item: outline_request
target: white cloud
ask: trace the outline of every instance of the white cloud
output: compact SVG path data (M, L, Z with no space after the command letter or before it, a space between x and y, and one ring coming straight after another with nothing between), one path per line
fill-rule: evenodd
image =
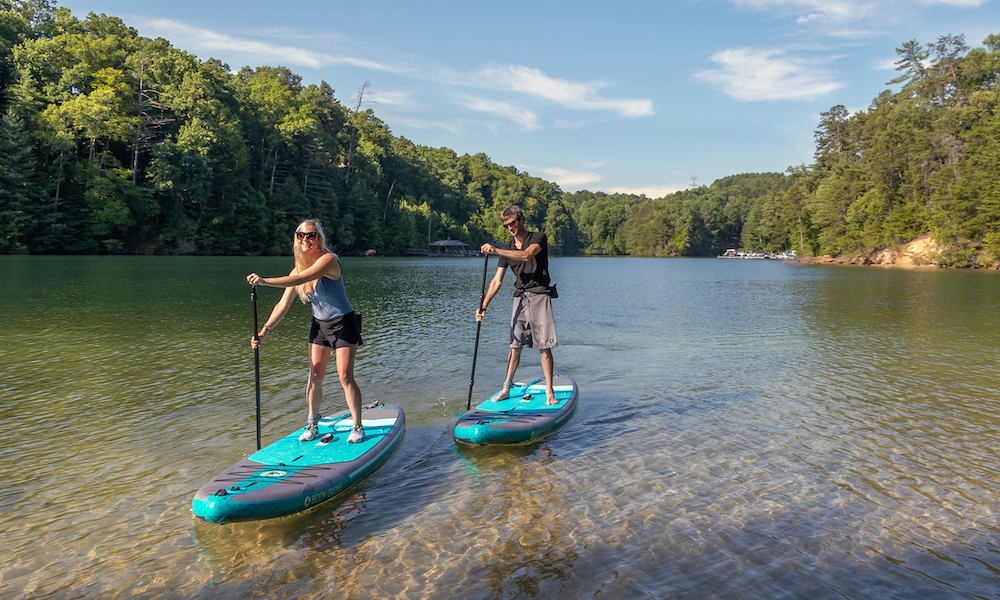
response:
M501 65L486 67L474 75L474 80L484 87L518 92L551 101L571 109L614 112L627 117L640 117L654 114L652 101L644 98L626 99L605 98L597 92L609 85L603 82L576 82L550 77L540 70L519 65Z
M246 38L237 37L207 29L199 28L169 19L149 19L142 24L143 35L161 36L170 40L175 47L189 48L196 53L225 53L217 58L229 61L228 56L234 54L246 57L259 64L281 65L296 65L314 68L331 65L343 65L385 71L396 71L396 69L375 61L349 56L338 56L317 52L301 47L277 45Z
M835 28L825 31L824 34L832 38L837 38L842 40L859 41L886 36L888 32L871 29L869 29Z
M796 20L801 24L824 20L845 21L871 18L875 15L892 16L901 11L912 12L914 3L910 0L732 0L735 5L764 10L775 10L784 9L802 13ZM950 6L960 8L976 8L984 5L990 0L916 0L916 4L928 6Z
M873 66L873 70L888 71L894 71L897 67L896 63L899 59L897 56L896 58L880 60L876 61Z
M990 0L919 0L920 4L933 5L942 5L953 6L961 8L977 8L986 4Z
M472 110L491 114L517 123L524 130L529 131L538 129L538 117L534 112L509 103L470 96L459 100L458 104Z
M419 119L408 118L404 116L393 116L393 123L398 123L416 129L427 130L438 129L446 131L450 133L458 135L462 133L462 129L453 122L430 121Z
M378 104L382 105L414 107L414 103L411 96L410 92L395 90L374 90L369 101Z
M785 8L806 13L797 19L801 23L829 18L840 20L859 18L864 16L874 7L872 2L850 0L733 0L737 6L744 6L764 10Z
M317 51L294 43L307 39L310 45L320 43L317 37L278 31L256 31L253 36L237 36L191 25L174 19L152 18L140 22L143 35L162 36L176 46L203 56L210 55L230 63L257 65L267 64L316 68L339 65L400 74L420 80L425 79L497 91L514 92L555 103L572 110L612 112L627 117L640 117L654 115L653 102L647 98L610 98L600 93L610 83L598 81L578 82L549 76L540 70L518 65L487 66L475 73L458 74L448 69L441 70L434 77L425 69L402 69L346 53ZM524 130L534 130L540 127L538 115L533 111L502 100L469 97L458 102L472 110L492 114L516 123ZM374 103L405 108L420 108L421 103L409 92L393 90L373 90L371 98ZM584 125L559 118L554 125L560 128L576 128ZM274 43L263 38L295 40L290 44ZM336 45L342 46L348 42L340 40Z
M807 60L784 56L784 51L772 49L737 48L720 51L709 58L721 67L694 74L694 78L720 88L726 94L740 101L789 100L809 101L843 87L840 83L827 79L826 74L815 64Z
M647 198L653 199L657 199L682 190L683 186L662 185L657 186L613 187L605 191L607 194L626 194L641 195L645 194Z
M556 182L562 187L579 188L602 180L604 178L600 174L590 171L575 171L558 167L544 167L536 169L527 169L530 171L539 171L544 174L547 178Z

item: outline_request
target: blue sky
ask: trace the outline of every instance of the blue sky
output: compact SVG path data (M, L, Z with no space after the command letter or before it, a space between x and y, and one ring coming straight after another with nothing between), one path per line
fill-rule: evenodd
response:
M336 0L288 2L234 1L68 0L59 2L81 19L91 12L118 16L145 37L161 37L202 59L219 58L235 70L243 66L282 65L301 75L305 83L329 82L344 105L353 105L362 86L369 82L363 107L373 109L395 134L431 147L447 146L461 154L483 152L495 162L558 183L563 190L644 193L651 198L739 173L776 172L813 161L813 134L822 112L840 103L852 111L864 110L895 76L896 48L912 38L925 44L947 34L965 34L968 45L977 48L990 33L1000 33L1000 0L786 0L536 1L509 0L505 2L372 0L351 2Z

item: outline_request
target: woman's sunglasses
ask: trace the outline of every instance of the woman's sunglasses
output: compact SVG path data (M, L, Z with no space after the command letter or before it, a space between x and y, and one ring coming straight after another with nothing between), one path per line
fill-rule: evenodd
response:
M314 231L310 232L306 232L296 231L295 234L296 239L300 241L304 239L313 240L317 237L318 233Z

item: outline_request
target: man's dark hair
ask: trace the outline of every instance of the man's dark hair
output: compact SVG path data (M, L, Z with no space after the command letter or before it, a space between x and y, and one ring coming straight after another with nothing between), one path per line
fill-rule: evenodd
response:
M511 204L503 210L501 214L501 218L505 220L508 218L513 218L516 220L525 218L524 217L523 213L519 206L515 204Z

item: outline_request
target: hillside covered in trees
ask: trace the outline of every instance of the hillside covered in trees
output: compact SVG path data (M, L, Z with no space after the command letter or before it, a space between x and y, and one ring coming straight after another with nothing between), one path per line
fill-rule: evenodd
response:
M0 0L0 253L60 253L277 254L288 252L292 227L305 216L322 219L338 252L399 253L448 236L475 246L488 239L506 240L497 211L513 201L524 208L530 224L547 232L553 254L591 253L654 256L712 256L729 247L800 251L803 255L845 253L872 246L897 244L929 231L949 246L948 264L981 264L1000 252L1000 171L997 78L1000 68L1000 38L990 35L984 48L969 50L961 37L947 36L925 47L910 41L900 49L901 91L881 93L867 111L851 115L840 105L823 114L816 135L816 163L780 173L738 175L660 198L584 191L566 194L555 184L492 162L484 153L460 156L450 149L425 147L396 135L365 105L366 83L344 103L327 82L305 85L298 75L281 66L233 68L214 59L202 61L163 40L144 38L118 18L91 14L82 20L48 0Z
M989 35L981 48L969 49L963 36L946 35L925 46L910 40L897 49L899 77L890 83L903 84L900 92L883 91L866 110L852 115L840 104L823 113L816 135L815 164L794 171L794 184L783 194L765 199L757 208L760 218L757 233L764 247L775 248L789 242L807 255L841 255L876 247L896 247L925 233L931 233L942 249L937 264L960 266L995 266L1000 246L1000 35Z
M238 72L215 60L200 61L163 40L143 38L117 18L92 14L82 21L47 2L0 2L0 64L0 251L44 253L156 253L249 254L289 252L292 228L302 218L314 216L326 222L334 245L342 251L398 252L407 247L426 248L428 235L475 241L490 239L503 230L493 207L519 201L533 222L540 223L568 245L557 250L572 253L579 249L577 238L558 234L571 222L561 203L562 192L554 184L492 163L485 155L461 156L450 150L424 147L394 136L371 110L361 110L364 86L352 108L338 101L330 84L303 85L299 76L283 67L241 68Z

